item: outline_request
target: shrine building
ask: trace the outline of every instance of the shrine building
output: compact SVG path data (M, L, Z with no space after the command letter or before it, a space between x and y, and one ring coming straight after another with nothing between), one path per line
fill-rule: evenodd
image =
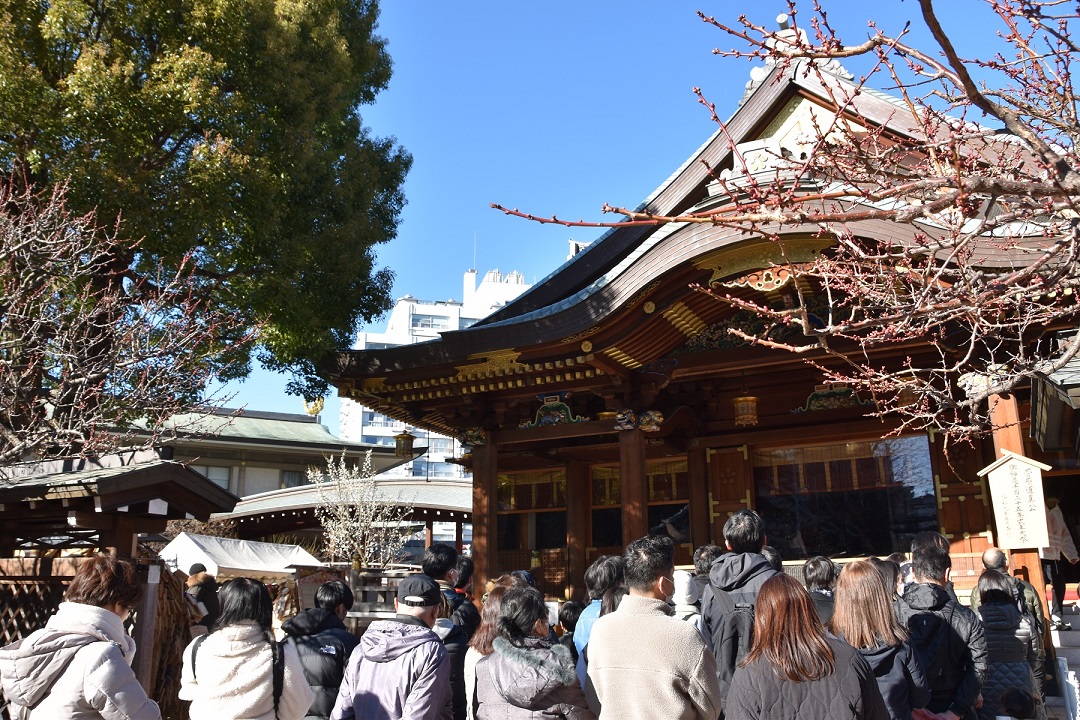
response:
M766 521L768 541L789 562L817 555L848 559L904 551L918 531L940 530L951 542L957 588L972 587L981 569L980 554L996 538L992 506L981 470L1009 449L1049 465L1048 477L1071 478L1077 473L1072 406L1060 383L999 398L997 411L1019 420L991 438L945 452L942 436L931 432L890 434L898 425L869 415L875 400L848 387L824 384L821 373L795 354L749 345L727 331L735 327L753 335L762 321L692 288L694 284L764 304L783 303L794 287L789 264L809 262L832 242L811 225L777 227L780 244L716 224L617 226L521 296L467 329L443 332L437 340L399 347L341 353L327 373L341 395L411 425L462 440L471 450L459 459L473 474L473 551L478 581L520 568L535 570L548 597L582 598L584 569L599 555L614 553L648 532L667 532L678 544L677 563L690 563L693 548L708 543L723 545L722 528L731 511L753 507ZM729 121L650 195L640 207L661 215L708 211L731 201L716 174L774 173L782 157L799 157L830 107L837 86L850 82L842 76L774 67L751 89ZM876 126L897 139L912 139L908 106L887 95L862 89L850 121ZM915 227L869 219L848 223L856 235L910 242ZM876 350L875 361L898 368L904 358L931 358L931 348L904 341ZM1037 573L1038 560L1020 558L1020 573ZM1033 411L1032 394L1046 401ZM986 264L1009 261L989 254Z

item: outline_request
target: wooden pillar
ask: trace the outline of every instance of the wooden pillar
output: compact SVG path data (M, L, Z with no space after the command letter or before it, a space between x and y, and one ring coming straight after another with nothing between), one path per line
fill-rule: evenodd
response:
M134 518L125 513L112 514L112 525L111 529L100 531L100 544L110 553L124 557L135 558L137 554L137 539Z
M624 546L646 535L648 531L648 493L645 463L645 436L639 429L619 431L621 488L623 527L623 542Z
M586 548L589 544L590 496L588 485L588 465L581 462L569 462L566 467L567 537L567 580L564 592L568 599L585 600L584 574L587 567Z
M1024 455L1024 445L1020 424L1019 409L1015 395L1003 396L994 395L989 400L991 426L993 430L993 440L996 459L1002 456L1004 450ZM1010 551L1012 573L1032 583L1046 607L1045 588L1046 584L1037 547L1028 549L1015 549ZM1048 608L1045 615L1049 618ZM1053 649L1050 644L1047 649Z
M142 597L137 608L136 621L133 634L137 651L132 667L138 680L149 696L154 693L153 668L155 654L160 648L155 649L154 645L161 572L161 567L156 564L139 567L139 575L142 586Z
M463 521L458 519L455 523L455 548L459 554L462 552L463 544Z
M475 596L482 595L485 584L497 571L497 449L492 443L473 447L473 542L474 580Z
M996 454L999 458L1003 450L1008 450L1022 455L1024 451L1023 437L1021 431L1018 404L1014 395L1004 396L995 395L990 397L989 401L991 425L993 429L993 440Z
M710 521L709 484L707 454L706 448L692 447L688 453L689 504L691 543L695 549L710 542Z
M12 528L13 522L0 529L0 557L10 557L14 555L14 550L17 544L17 532Z
M425 522L425 537L424 544L425 548L429 548L433 543L434 540L433 535L433 519L429 518Z

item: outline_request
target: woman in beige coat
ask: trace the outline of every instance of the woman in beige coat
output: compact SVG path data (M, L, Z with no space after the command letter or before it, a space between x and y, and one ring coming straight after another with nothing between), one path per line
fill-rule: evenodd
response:
M125 631L123 622L139 601L140 587L132 563L107 555L97 555L80 566L68 588L56 614L49 619L45 627L0 650L0 676L15 718L91 720L161 720L158 704L148 698L130 666L135 652L135 642Z

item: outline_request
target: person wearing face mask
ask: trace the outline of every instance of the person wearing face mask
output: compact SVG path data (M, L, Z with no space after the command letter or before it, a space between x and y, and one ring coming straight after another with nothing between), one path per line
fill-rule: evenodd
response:
M455 584L458 579L458 552L452 547L443 543L435 543L427 548L422 559L422 572L437 582L450 607L451 613L450 619L465 633L466 642L470 639L480 624L480 614L476 606L463 595L456 591Z
M624 573L629 592L615 611L598 619L593 628L588 647L588 678L586 692L590 705L602 720L613 718L624 720L654 718L661 707L663 716L675 720L716 720L721 711L721 693L713 655L707 648L699 631L690 624L675 618L668 602L674 591L674 543L667 536L647 536L629 544L623 555Z

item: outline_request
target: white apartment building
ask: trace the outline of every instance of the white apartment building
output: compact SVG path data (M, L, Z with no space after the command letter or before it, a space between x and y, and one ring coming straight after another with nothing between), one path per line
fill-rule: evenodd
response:
M521 273L514 271L504 274L496 270L489 270L477 286L477 270L469 270L464 273L462 300L428 301L406 295L397 301L391 312L384 333L358 333L356 349L380 349L437 339L440 332L466 328L516 298L530 287ZM457 440L409 426L348 399L342 398L340 415L340 436L352 442L394 447L393 436L407 429L417 437L416 447L428 446L428 452L422 457L386 472L384 477L389 478L406 476L432 479L465 478L470 477L461 466L445 462L445 458L459 456L462 451Z

